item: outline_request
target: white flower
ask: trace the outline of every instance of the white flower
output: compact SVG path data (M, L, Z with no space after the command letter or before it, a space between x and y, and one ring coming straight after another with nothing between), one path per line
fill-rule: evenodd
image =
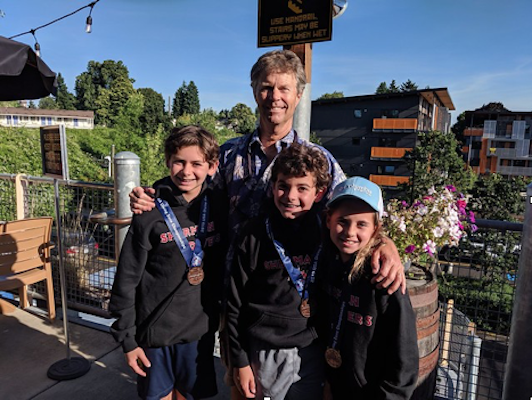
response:
M433 233L436 238L441 238L443 236L444 232L444 230L439 226L438 226L433 229Z

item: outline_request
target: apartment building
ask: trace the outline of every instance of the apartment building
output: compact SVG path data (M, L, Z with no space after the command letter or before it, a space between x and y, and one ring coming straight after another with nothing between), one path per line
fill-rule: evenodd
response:
M532 160L531 137L532 112L514 112L503 109L495 110L487 110L479 109L474 111L466 111L465 120L468 126L464 131L466 142L463 151L467 164L471 166L474 171L480 174L498 173L504 176L532 176Z
M36 109L20 107L0 107L0 126L11 127L39 128L43 126L64 124L66 128L83 129L94 129L94 111L64 110L56 110Z
M346 174L362 176L384 187L393 187L409 180L409 173L402 158L406 152L416 146L418 133L433 130L438 130L446 133L450 132L451 118L450 111L455 109L447 88L437 88L395 93L368 95L312 101L311 132L315 133L324 147L328 149L339 162Z

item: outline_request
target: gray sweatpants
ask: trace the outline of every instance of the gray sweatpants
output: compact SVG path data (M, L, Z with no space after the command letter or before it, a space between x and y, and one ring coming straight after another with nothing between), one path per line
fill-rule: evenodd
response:
M249 356L256 383L256 399L261 400L268 397L272 400L319 400L323 399L324 373L324 355L321 347L315 343L303 348L272 349L261 342L251 342Z

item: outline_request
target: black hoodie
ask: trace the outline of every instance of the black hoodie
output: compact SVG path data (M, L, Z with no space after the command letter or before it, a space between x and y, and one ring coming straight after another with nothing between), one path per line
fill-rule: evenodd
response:
M308 318L303 317L299 310L301 299L280 258L266 230L264 216L245 222L236 243L226 312L227 316L226 322L229 338L230 356L234 367L243 367L249 365L247 352L249 340L260 340L272 348L306 347L318 337L314 325L314 317ZM320 229L316 213L312 210L302 217L295 220L284 219L275 207L270 207L271 225L275 239L282 243L287 253L291 256L294 266L306 272L311 268L314 256L320 242Z
M133 216L131 225L123 245L113 286L109 309L116 319L111 330L116 340L122 344L124 352L128 352L139 346L146 347L158 347L181 343L188 343L198 340L207 332L213 332L218 328L219 304L222 288L222 278L225 255L225 236L227 229L225 221L227 214L227 200L223 193L217 193L205 183L199 196L188 203L168 176L167 177L155 183L154 188L158 190L158 196L169 203L189 243L194 243L200 217L200 209L202 198L207 195L210 207L206 238L202 242L205 255L203 261L205 279L200 285L194 286L186 280L186 263L170 232L159 209Z

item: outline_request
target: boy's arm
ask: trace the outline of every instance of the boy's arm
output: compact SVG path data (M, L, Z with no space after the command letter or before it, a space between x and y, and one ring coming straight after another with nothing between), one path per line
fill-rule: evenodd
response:
M245 263L243 251L239 246L235 246L235 251L231 269L227 299L225 310L225 318L224 318L229 348L229 355L231 359L231 365L236 368L240 368L249 366L249 360L246 352L243 347L243 343L245 339L241 336L242 331L239 326L242 324L241 317L241 311L246 302L244 292L246 283L248 279L247 274L244 268Z
M399 253L394 242L389 238L384 235L381 239L382 243L373 253L371 262L372 266L372 273L376 275L372 278L372 283L377 284L377 288L388 288L387 293L392 294L400 288L403 295L406 291L406 280L404 270Z
M417 381L419 360L416 327L416 318L409 299L408 295L397 292L391 295L381 294L380 299L380 314L377 322L381 340L383 339L381 357L377 362L381 366L382 378L379 385L375 389L376 393L371 394L371 399L405 400L410 398L415 388Z
M141 235L142 229L139 225L139 219L134 216L130 228L126 237L121 251L118 265L113 284L109 309L113 317L118 319L111 325L111 332L116 340L121 343L124 351L126 353L138 347L135 337L136 331L136 291L146 265L148 252L142 243Z

